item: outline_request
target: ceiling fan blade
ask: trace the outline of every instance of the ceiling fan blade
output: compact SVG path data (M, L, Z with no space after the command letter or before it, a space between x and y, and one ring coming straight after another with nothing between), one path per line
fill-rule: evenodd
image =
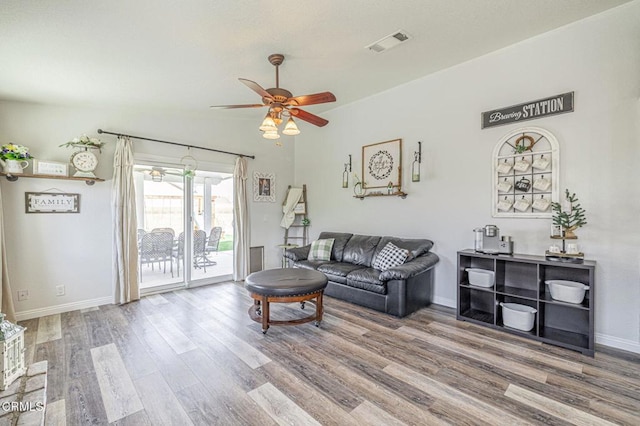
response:
M285 104L295 106L302 106L318 104L332 102L336 102L336 97L330 92L322 92L320 93L292 97L288 99Z
M210 106L210 108L215 109L226 109L245 108L254 108L263 107L266 105L262 104L247 104L241 105L243 104L239 105L218 105Z
M258 94L263 98L273 99L273 96L263 88L257 83L253 81L247 79L239 78L240 83L241 82Z
M328 120L326 120L320 117L300 109L296 108L290 108L289 110L292 115L304 121L308 122L317 126L322 127L328 124Z

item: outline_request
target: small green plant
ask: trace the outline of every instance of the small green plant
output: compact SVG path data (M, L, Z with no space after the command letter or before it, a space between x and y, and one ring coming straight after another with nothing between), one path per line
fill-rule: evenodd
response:
M567 204L563 210L563 203L552 202L553 219L553 224L562 227L566 237L571 237L575 236L574 231L579 228L587 224L585 213L585 211L578 202L578 199L575 193L571 193L567 188L565 191L565 197Z
M310 224L310 220L307 218L303 218L301 222L302 225L305 226L309 226Z
M10 143L3 145L0 149L0 159L9 160L17 160L19 161L31 158L33 158L28 151L30 149L24 146Z
M77 147L90 148L94 148L98 149L101 154L101 149L106 143L97 138L90 137L85 134L81 135L81 136L58 146L63 147Z

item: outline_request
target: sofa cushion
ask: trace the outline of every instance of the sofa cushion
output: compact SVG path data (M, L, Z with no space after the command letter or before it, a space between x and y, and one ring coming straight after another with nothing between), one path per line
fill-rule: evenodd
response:
M331 238L335 239L332 250L331 259L340 262L343 260L343 253L345 246L353 234L349 233L327 232L321 232L318 238L321 239L327 239Z
M389 242L380 253L379 252L374 261L372 266L376 269L383 271L393 267L401 265L405 262L409 255L409 250L400 248Z
M347 277L343 276L331 275L333 274L328 273L324 273L327 278L329 282L337 283L346 285L347 281Z
M362 269L359 269L348 274L346 284L351 287L358 288L373 292L380 294L386 294L387 290L385 283L379 280L380 271L373 268L366 268Z
M329 261L331 256L331 251L335 240L332 237L327 239L319 239L311 243L310 249L308 255L308 260L313 261Z
M325 264L330 263L332 262L320 261L316 261L303 260L295 262L294 267L297 267L307 269L317 270L319 266Z
M391 237L386 236L381 238L374 254L373 261L374 261L379 253L383 250L387 243L391 242L396 246L400 248L409 250L409 256L406 261L407 262L424 254L430 251L433 246L433 241L426 239L414 239Z
M345 277L350 273L355 270L364 268L360 265L356 265L348 263L340 262L329 262L318 266L317 270L320 272L336 276Z
M363 268L350 272L347 276L347 278L352 281L364 282L377 285L383 285L383 282L379 278L381 271L374 268Z
M373 256L380 240L380 236L353 235L349 240L345 246L342 261L349 263L371 267Z

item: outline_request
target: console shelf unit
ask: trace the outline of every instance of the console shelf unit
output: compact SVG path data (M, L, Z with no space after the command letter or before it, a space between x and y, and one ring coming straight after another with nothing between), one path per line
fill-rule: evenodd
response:
M492 328L581 352L586 355L594 356L594 292L596 262L568 263L548 260L543 256L517 254L511 255L489 255L468 249L457 252L457 304L456 315L457 319ZM521 304L531 306L537 310L533 329L528 332L503 326L500 302ZM545 281L554 279L575 281L590 286L581 304L566 303L552 299ZM469 284L466 268L477 268L493 271L495 275L495 283L490 289Z

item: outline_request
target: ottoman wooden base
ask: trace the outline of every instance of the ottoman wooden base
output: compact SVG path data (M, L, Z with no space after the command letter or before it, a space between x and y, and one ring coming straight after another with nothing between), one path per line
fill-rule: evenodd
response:
M253 320L262 324L262 330L265 335L270 325L294 325L301 324L315 320L318 327L322 319L323 309L322 303L323 293L327 285L327 279L325 275L315 270L292 268L266 270L252 273L245 279L245 287L254 300L254 304L249 310L249 315ZM315 298L315 314L303 318L286 321L276 321L270 319L270 303L289 303L300 302L303 309L305 302L311 301Z
M251 319L262 324L262 331L265 335L270 325L296 325L314 321L316 326L319 326L322 320L323 312L323 295L324 289L310 294L291 296L270 296L253 293L249 294L254 300L254 304L250 307L248 312ZM315 306L315 312L311 315L298 319L285 321L283 320L274 320L270 319L270 303L294 303L299 301L303 310L305 302L312 302Z

